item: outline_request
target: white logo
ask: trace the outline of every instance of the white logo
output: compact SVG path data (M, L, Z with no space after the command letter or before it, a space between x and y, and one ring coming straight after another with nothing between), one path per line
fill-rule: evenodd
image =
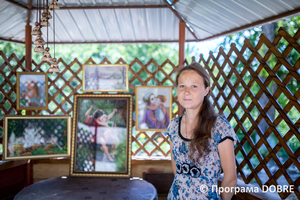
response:
M208 192L208 186L206 185L201 185L200 188L200 192L204 193Z

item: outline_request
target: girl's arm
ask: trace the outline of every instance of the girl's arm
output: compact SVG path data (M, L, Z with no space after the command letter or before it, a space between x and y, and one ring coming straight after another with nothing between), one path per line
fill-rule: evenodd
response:
M151 110L156 110L161 106L159 104L154 106L148 106L147 104L147 108Z
M234 190L231 190L231 188L236 186L237 180L236 169L235 160L234 145L232 140L228 139L226 139L226 140L220 143L219 142L218 148L221 164L224 174L223 180L222 181L221 186L222 188L223 186L224 192L226 187L229 187L232 192L226 193L226 192L221 193L221 196L222 200L229 200L232 198Z
M95 120L98 125L108 127L108 123L107 122L103 122L99 120Z
M90 108L89 108L85 114L85 116L87 119L89 115L93 108L93 103Z
M176 173L176 164L173 156L172 149L172 143L170 140L170 144L171 158L171 162L174 175L175 177Z
M113 112L108 115L108 121L117 111L117 109L115 109L112 111Z

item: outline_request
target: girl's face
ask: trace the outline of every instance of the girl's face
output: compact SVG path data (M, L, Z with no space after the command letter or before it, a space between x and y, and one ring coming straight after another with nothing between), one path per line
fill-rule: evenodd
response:
M186 70L188 71L183 71L180 75L178 81L177 91L178 99L179 102L186 110L191 109L195 110L199 110L202 105L204 98L208 93L209 91L209 87L205 88L205 86L203 78L196 72L192 70Z
M161 99L156 97L156 102L157 104L161 104L162 103Z
M27 86L29 89L33 89L34 87L34 83L30 82L26 84L28 85Z
M103 122L107 122L108 120L108 116L107 115L103 115L100 117L100 121Z
M149 99L150 97L150 104L155 104L156 100L155 96L154 95L150 95Z

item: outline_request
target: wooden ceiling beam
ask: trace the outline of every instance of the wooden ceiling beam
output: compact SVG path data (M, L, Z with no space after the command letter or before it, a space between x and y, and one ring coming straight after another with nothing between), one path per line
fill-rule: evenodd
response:
M60 10L74 10L91 9L131 9L129 8L136 9L153 8L168 8L168 6L166 5L127 5L125 6L76 6L60 7ZM36 7L32 7L32 10L36 10L38 8Z
M186 23L185 21L179 14L175 9L172 8L175 7L171 5L165 0L164 1L168 7L175 15L179 20L180 21L182 21ZM191 30L191 28L186 25L186 27L192 35L193 35L197 42L198 40L199 42L199 40L198 36L194 33L195 32Z
M23 44L24 46L25 42L21 41L20 41L9 39L7 39L0 37L0 41L9 42L20 44Z
M282 19L283 18L289 17L298 13L300 13L300 8L296 8L296 9L285 12L278 15L274 16L261 20L254 22L250 24L245 25L231 30L220 33L221 34L213 35L213 36L202 39L200 41L210 40L218 37L223 36L229 35L243 30L249 29L256 26L262 25L268 23L270 23L274 21L278 21Z
M29 8L19 3L14 1L15 0L4 0L10 3L20 7L24 9L27 9L28 11Z
M143 44L154 43L178 43L178 40L163 40L159 41L155 40L150 40L148 41L108 41L90 42L55 42L56 45L69 44L73 45L80 44L132 44L139 43ZM20 44L25 44L25 42L16 40L1 38L0 36L0 41L10 42ZM186 42L196 42L196 40L186 40ZM48 42L49 45L53 45L53 42Z

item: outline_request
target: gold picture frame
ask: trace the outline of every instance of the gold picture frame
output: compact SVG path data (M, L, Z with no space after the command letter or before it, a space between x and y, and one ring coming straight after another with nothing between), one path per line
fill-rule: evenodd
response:
M172 116L172 86L136 86L135 88L136 102L135 106L136 122L136 131L159 131L163 132L167 131L168 124L170 123Z
M109 92L107 91L114 92L128 92L129 90L129 65L125 64L103 64L99 65L84 65L83 68L83 91L86 92Z
M48 108L48 74L46 73L32 72L17 72L17 110L44 110Z
M33 159L42 158L65 157L70 157L70 144L71 122L71 116L30 116L16 115L14 116L4 116L3 123L4 121L3 142L3 160L12 160Z
M131 160L132 116L132 95L128 94L76 94L74 97L74 105L72 135L72 141L70 171L70 176L89 176L110 177L129 178L131 175Z

